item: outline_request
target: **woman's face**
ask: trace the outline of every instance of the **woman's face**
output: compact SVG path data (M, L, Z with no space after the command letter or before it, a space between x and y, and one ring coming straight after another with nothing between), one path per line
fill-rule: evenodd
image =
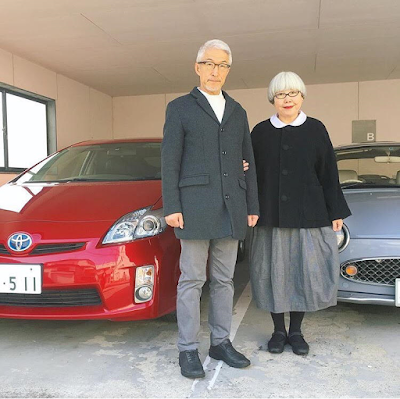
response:
M277 111L279 119L284 122L289 123L296 119L300 111L303 102L303 98L301 93L294 89L289 89L291 90L286 90L280 91L275 94L274 101L274 105ZM292 97L288 95L281 99L275 97L281 93L288 94L295 94L293 93L298 92L298 94Z

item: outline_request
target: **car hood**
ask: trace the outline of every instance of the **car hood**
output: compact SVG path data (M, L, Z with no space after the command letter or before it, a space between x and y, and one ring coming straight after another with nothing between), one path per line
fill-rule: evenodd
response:
M393 239L400 238L400 232L398 220L398 216L400 211L400 189L382 188L375 189L344 189L343 191L348 204L352 213L350 217L346 218L344 222L348 227L352 238L379 238L386 239L391 238Z
M0 222L22 222L37 221L70 222L115 221L125 214L145 207L154 205L161 196L161 180L153 181L88 183L90 182L51 184L20 184L10 183L0 187Z

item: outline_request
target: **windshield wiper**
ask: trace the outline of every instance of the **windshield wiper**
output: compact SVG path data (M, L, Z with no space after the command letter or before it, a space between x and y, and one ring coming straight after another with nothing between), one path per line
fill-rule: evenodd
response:
M65 183L77 181L84 181L82 182L89 181L99 181L99 179L76 178L75 178L66 178L68 179L42 180L28 180L20 183L25 184L39 183L41 184L46 183L44 184L61 183Z
M52 180L47 180L27 181L23 183L45 183L49 184L54 183L60 183L81 182L132 182L136 181L157 180L161 180L161 178L159 177L136 177L122 179L96 178L73 177L73 178L58 179Z
M361 185L365 185L367 184L368 186L368 183L362 182L351 182L347 183L341 183L341 188L347 188Z
M102 181L102 179L87 178L81 177L75 177L73 178L69 178L58 180L56 181L59 182L77 182L98 181Z

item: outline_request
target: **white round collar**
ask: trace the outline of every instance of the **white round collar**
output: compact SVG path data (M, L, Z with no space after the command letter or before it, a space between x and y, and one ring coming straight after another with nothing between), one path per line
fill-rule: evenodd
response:
M297 117L294 121L289 124L287 124L283 122L278 118L277 114L274 114L270 119L271 124L276 128L282 128L288 125L293 126L299 126L303 124L306 120L307 119L307 115L302 111L301 110L299 114Z

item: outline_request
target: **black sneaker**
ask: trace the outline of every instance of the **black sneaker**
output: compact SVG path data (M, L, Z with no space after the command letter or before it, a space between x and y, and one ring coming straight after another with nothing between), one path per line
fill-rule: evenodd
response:
M268 351L271 353L282 353L284 349L284 347L287 342L287 336L286 332L280 331L275 331L272 335L272 336L268 343Z
M234 349L229 339L227 339L220 344L215 346L210 346L209 352L209 356L214 359L219 360L223 360L227 364L232 367L237 368L244 368L250 365L250 360L245 357L245 356Z
M181 368L181 374L186 377L194 379L199 378L205 378L205 373L198 354L198 350L188 350L179 352L179 364Z
M292 347L293 352L298 355L307 355L309 352L309 346L307 342L305 341L303 336L301 332L292 332L294 333L289 333L288 340L288 342Z

